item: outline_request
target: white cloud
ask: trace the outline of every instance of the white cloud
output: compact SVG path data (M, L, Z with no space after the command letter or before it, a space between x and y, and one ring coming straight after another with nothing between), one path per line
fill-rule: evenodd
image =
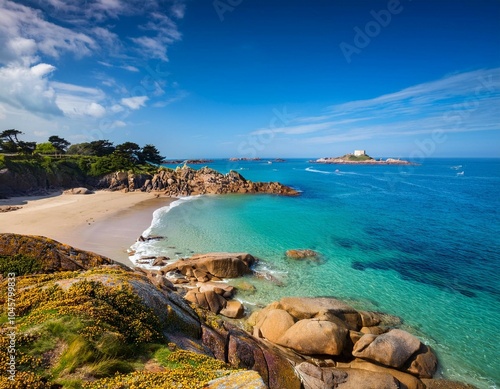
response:
M123 65L125 66L121 66L121 68L132 72L139 72L139 69L136 67L129 65Z
M50 86L47 78L56 68L51 65L42 63L32 67L28 67L21 65L11 65L6 67L0 68L0 91L0 100L14 107L23 109L44 115L61 115L62 113L56 102L56 95L54 89Z
M118 120L114 121L111 125L111 128L116 128L125 127L127 124L124 122L120 120Z
M146 106L149 99L156 100L165 93L164 84L154 79L154 85L145 77L140 81L141 66L150 58L168 60L166 53L171 44L182 39L176 22L184 17L185 9L184 0L87 0L83 3L79 0L32 0L28 1L0 0L0 125L7 126L15 120L26 127L46 131L45 127L56 129L58 123L64 123L64 131L95 131L97 119L104 118L114 128L125 127L124 117ZM137 74L138 83L146 88L148 96L120 98L133 95L127 83L136 74L131 74L123 83L119 77L124 75L125 71ZM61 82L56 68L72 69L73 62L81 61L69 82ZM140 22L131 26L129 17L133 17ZM92 81L103 89L91 87ZM101 64L102 68L96 70L95 63Z
M112 106L110 107L112 108L110 108L113 113L118 113L124 111L124 110L123 106L119 105L120 104L116 104Z
M104 92L95 88L84 87L77 85L57 82L53 82L52 85L57 94L56 102L65 115L70 117L85 116L93 118L101 118L106 114L106 110L99 102L105 98Z
M168 46L182 38L181 33L178 31L177 26L172 19L165 15L157 12L151 13L149 22L139 28L150 33L155 31L156 36L143 36L130 38L137 45L137 49L145 55L145 56L160 59L164 61L168 61L167 52Z
M173 103L181 100L185 98L189 95L186 91L179 91L176 95L165 100L161 101L159 101L153 104L153 107L158 108L162 108Z
M174 3L171 8L171 11L174 17L180 19L184 18L186 8L185 4L181 3Z
M272 130L274 134L282 134L299 138L305 143L322 144L394 137L420 136L437 130L450 133L500 130L500 67L456 74L438 80L416 85L399 91L370 99L353 101L326 107L326 114L295 118L285 125L275 129L261 129L254 131L251 135L265 134Z
M106 112L105 108L101 105L95 102L91 102L91 103L87 105L84 111L84 113L90 116L94 117L99 118L103 117L106 113Z
M150 99L146 96L135 96L137 97L123 98L121 100L121 104L133 110L136 110L140 108L145 106L146 101Z
M44 19L41 11L7 0L0 0L0 48L0 63L6 64L13 61L34 63L38 57L34 55L38 52L58 59L60 52L70 52L78 56L88 55L96 46L95 41L87 35L52 23Z

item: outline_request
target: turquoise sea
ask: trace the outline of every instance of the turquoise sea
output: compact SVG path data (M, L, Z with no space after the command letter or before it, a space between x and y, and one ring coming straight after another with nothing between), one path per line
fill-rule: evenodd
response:
M364 166L311 164L302 159L280 163L263 161L243 162L214 161L210 166L224 173L232 168L253 181L278 181L302 191L299 197L259 195L200 196L181 200L156 212L148 234L167 236L166 240L137 243L138 255L166 255L172 258L187 256L194 252L229 251L249 252L261 259L257 269L271 273L279 282L252 280L258 290L253 294L240 294L239 298L250 306L264 305L285 296L333 296L346 300L356 307L389 313L403 318L403 327L418 336L435 349L441 362L440 374L447 378L469 382L480 388L497 388L500 384L500 355L498 351L500 316L500 159L428 159L418 166ZM313 249L320 253L319 261L299 261L287 259L284 251L296 248Z

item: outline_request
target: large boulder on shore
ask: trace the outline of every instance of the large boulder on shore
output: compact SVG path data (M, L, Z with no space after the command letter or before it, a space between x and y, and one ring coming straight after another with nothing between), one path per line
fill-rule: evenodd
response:
M410 374L388 367L383 366L360 359L356 359L349 363L349 369L357 369L375 373L380 373L392 375L393 377L401 383L401 387L407 389L425 389L425 386L420 379Z
M251 273L250 267L256 262L255 258L251 255L247 253L209 253L205 254L195 255L188 259L180 260L161 269L163 272L180 271L183 275L191 274L195 269L219 278L236 278Z
M354 308L343 302L334 298L321 297L317 298L301 297L284 297L278 303L278 308L285 310L297 320L315 318L322 317L320 318L336 317L345 322L349 329L357 330L360 326L360 315Z
M405 331L398 329L394 329L382 335L365 334L361 338L354 346L352 354L356 357L373 361L388 366L397 368L401 368L416 351L420 349L421 343L418 338Z
M293 317L289 313L284 310L278 309L271 309L266 311L264 316L260 319L256 326L261 335L268 340L276 344L280 338L285 334L285 332L295 324Z
M399 383L394 377L387 373L371 372L355 369L339 369L328 367L320 367L308 362L302 362L294 368L301 378L305 389L328 389L332 388L345 389L400 389Z
M340 355L344 348L346 342L348 330L340 320L336 324L335 322L315 319L305 319L297 322L291 327L278 339L276 343L283 346L288 347L302 354L309 355L319 354L334 355Z
M432 378L435 373L437 369L438 362L436 357L434 353L430 347L422 343L417 353L412 356L407 362L408 368L407 366L406 371L412 374L422 378Z

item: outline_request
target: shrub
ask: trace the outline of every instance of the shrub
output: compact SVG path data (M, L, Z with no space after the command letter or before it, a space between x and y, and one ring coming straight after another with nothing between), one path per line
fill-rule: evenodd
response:
M41 265L39 261L35 258L31 257L21 254L17 254L13 256L0 255L0 273L6 278L8 273L14 273L18 276L32 274L41 269Z

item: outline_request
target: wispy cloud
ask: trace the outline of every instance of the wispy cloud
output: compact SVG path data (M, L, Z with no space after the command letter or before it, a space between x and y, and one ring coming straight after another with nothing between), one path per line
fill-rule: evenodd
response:
M38 53L57 58L64 52L69 52L77 56L89 55L97 46L95 40L85 33L73 30L50 22L44 19L41 11L7 0L0 0L0 64L5 64L13 62L31 64L38 60Z
M51 82L50 84L56 93L56 102L58 106L65 115L69 117L87 116L94 118L102 118L106 113L106 108L102 105L105 95L103 91L99 89L84 87L72 84L57 82Z
M133 110L136 110L144 106L146 102L149 98L146 96L135 96L137 97L123 98L121 100L121 104Z
M0 0L0 101L2 105L0 120L9 116L4 112L11 112L20 117L24 113L47 120L56 116L81 121L88 119L88 126L105 117L113 128L124 126L123 116L146 106L146 101L153 99L159 104L166 105L175 100L165 99L166 81L155 78L153 91L149 83L143 90L151 95L134 97L133 87L142 86L143 81L139 81L141 71L148 74L147 67L151 59L166 61L168 47L182 38L176 23L185 15L185 0L86 0L83 5L80 0L35 0L28 2L18 2L11 0ZM103 66L102 71L95 70L81 78L87 85L57 82L59 63L65 62L66 68L70 62L86 61L90 59ZM119 23L134 17L139 23L127 27L128 34L119 34ZM130 79L134 79L131 87L124 71L129 72ZM92 77L95 84L99 84L103 89L92 87ZM114 70L122 72L115 75Z
M395 137L405 137L431 133L437 130L450 133L500 130L500 68L493 68L461 73L448 76L438 80L420 84L392 93L387 94L370 99L353 101L327 107L319 114L294 118L286 126L272 130L274 134L296 137L307 143L316 144L323 144ZM258 129L251 134L255 135L271 131L268 129Z

